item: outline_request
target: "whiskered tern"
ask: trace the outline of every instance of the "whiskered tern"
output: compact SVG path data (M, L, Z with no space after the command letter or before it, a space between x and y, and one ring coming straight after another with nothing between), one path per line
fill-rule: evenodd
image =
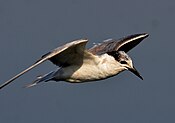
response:
M19 77L33 68L46 61L47 60L49 60L54 64L58 66L58 69L57 69L46 74L41 76L38 76L36 80L31 84L27 85L27 87L30 87L35 85L41 82L54 81L64 81L74 83L79 83L100 80L105 79L113 76L125 70L129 70L141 79L143 79L142 77L133 65L131 58L126 54L129 51L134 47L140 43L144 38L148 37L148 33L144 33L140 34L136 34L125 37L118 40L114 39L110 39L96 45L89 49L85 49L86 44L88 41L88 39L83 39L75 40L71 42L59 47L44 55L36 62L31 66L15 76L7 81L0 85L0 89L1 89Z

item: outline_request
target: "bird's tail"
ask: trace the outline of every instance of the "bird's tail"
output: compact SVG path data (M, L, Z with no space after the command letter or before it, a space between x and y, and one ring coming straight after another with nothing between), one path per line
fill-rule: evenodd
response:
M32 87L36 85L41 82L46 82L54 78L55 72L57 71L51 71L51 72L37 77L36 80L35 79L32 83L25 86L27 88Z

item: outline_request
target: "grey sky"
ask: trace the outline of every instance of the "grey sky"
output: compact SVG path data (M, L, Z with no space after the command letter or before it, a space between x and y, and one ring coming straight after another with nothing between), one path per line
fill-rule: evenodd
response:
M117 0L58 0L29 0L0 0L0 49L1 63L0 67L1 83L5 81L11 77L29 66L44 54L56 47L74 39L83 38L87 38L90 40L87 47L91 47L95 41L96 43L109 38L120 38L132 34L146 32L151 35L129 53L133 60L136 67L144 78L143 82L130 72L127 71L109 79L93 83L75 84L71 84L63 82L56 83L56 82L45 83L29 89L21 88L25 85L31 82L38 75L48 72L57 67L48 62L43 64L23 76L5 88L0 93L0 121L3 123L34 123L39 122L46 123L51 122L56 123L117 123L156 123L175 122L174 114L175 112L175 97L174 68L175 58L173 54L175 42L174 40L175 16L175 2L172 0L161 1L151 0Z

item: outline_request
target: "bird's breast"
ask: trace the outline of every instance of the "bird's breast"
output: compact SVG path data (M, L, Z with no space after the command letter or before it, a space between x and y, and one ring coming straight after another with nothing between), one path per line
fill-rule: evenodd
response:
M112 57L106 54L106 55L99 57L98 56L93 63L92 60L88 62L89 61L82 62L84 63L80 66L70 66L65 72L67 71L67 73L71 73L69 77L67 77L66 81L73 82L79 82L92 81L104 79L115 75L124 70L116 60Z

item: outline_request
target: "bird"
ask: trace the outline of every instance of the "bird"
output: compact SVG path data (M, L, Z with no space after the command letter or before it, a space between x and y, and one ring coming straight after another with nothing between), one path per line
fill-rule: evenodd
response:
M54 70L46 74L38 76L31 84L26 85L26 87L31 87L36 85L42 82L55 81L63 81L71 83L76 83L91 82L104 79L109 78L118 74L122 72L123 71L128 70L130 71L141 79L143 80L143 78L134 66L131 57L126 53L129 51L137 45L144 39L150 35L147 33L142 33L138 34L135 34L131 35L118 39L109 39L97 44L96 44L92 47L88 49L84 48L89 40L85 38L83 39L74 40L62 46L58 47L42 56L42 57L29 67L13 77L2 84L0 85L0 89L4 88L6 86L12 82L19 77L35 67L48 60L50 61L58 67Z

